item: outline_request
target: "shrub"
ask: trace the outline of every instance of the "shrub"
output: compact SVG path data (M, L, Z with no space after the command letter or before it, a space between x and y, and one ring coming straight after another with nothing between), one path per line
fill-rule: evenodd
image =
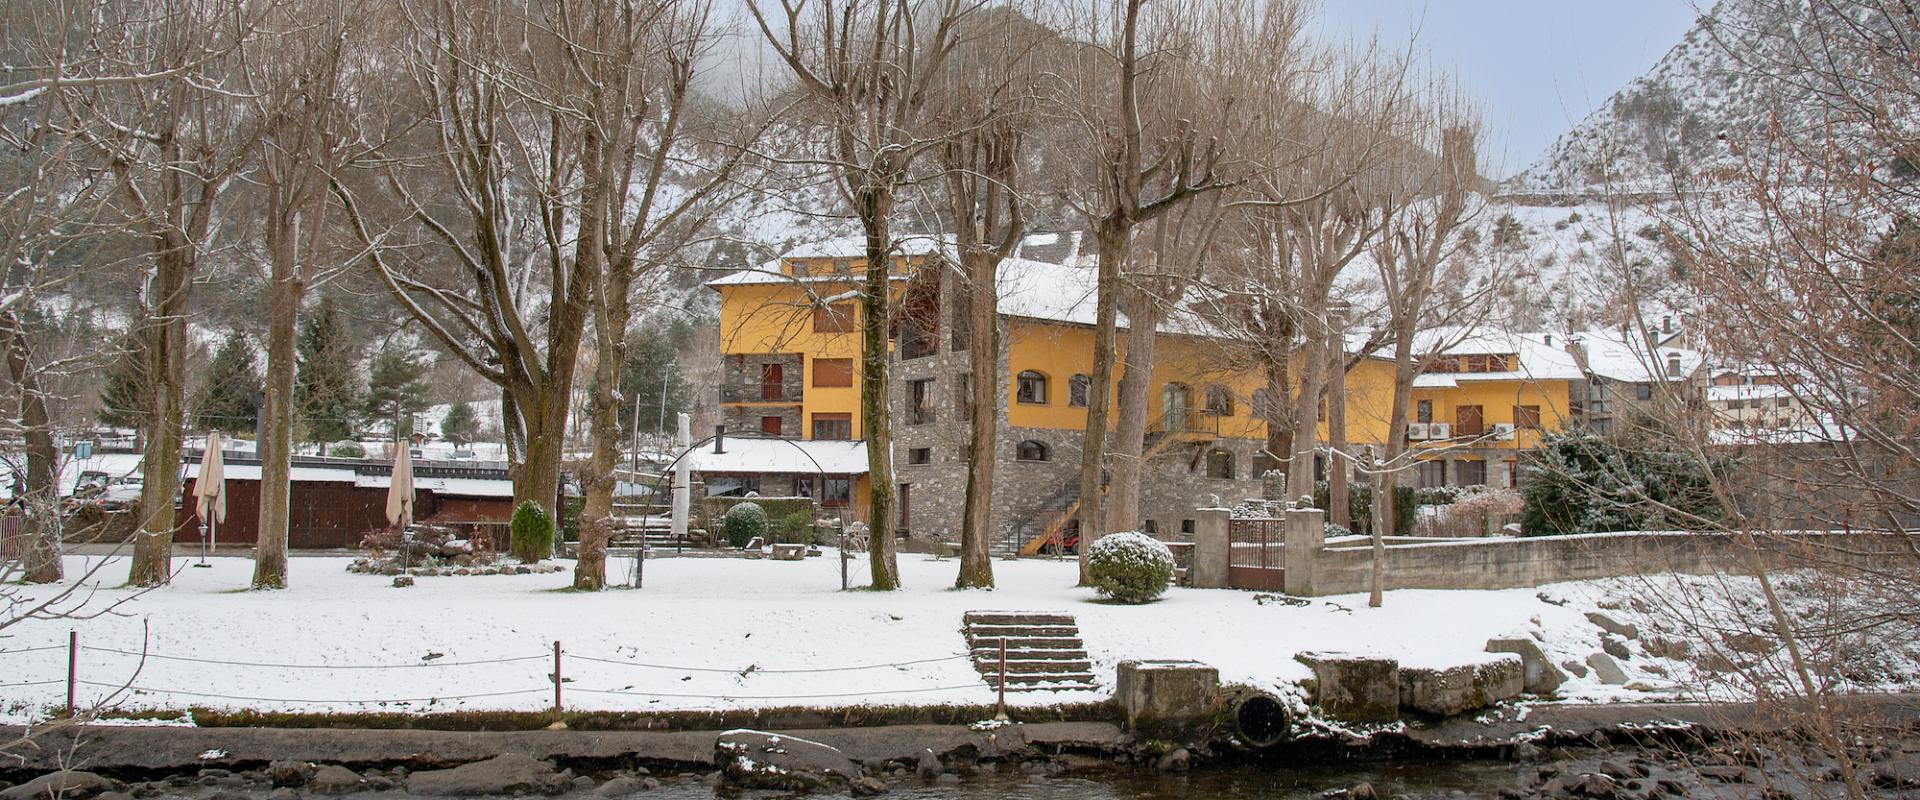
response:
M1711 491L1709 469L1681 452L1661 450L1654 446L1628 448L1613 440L1583 431L1546 435L1540 448L1528 453L1521 523L1525 535L1541 535L1636 530L1662 530L1689 518L1718 519L1722 513Z
M346 441L327 446L327 455L332 457L349 458L365 458L366 454L364 447L356 442Z
M537 563L552 551L555 526L551 515L535 501L527 500L522 502L514 511L510 526L512 552L524 563Z
M778 532L783 541L810 545L814 543L813 518L812 514L806 510L796 510L781 519Z
M1104 536L1092 544L1086 554L1086 572L1089 583L1100 595L1122 603L1137 604L1150 602L1162 595L1172 581L1175 564L1171 551L1163 544L1149 535L1136 532L1118 532Z
M768 531L768 521L766 513L757 503L744 502L735 505L728 510L722 519L722 527L730 545L736 548L745 548L755 537L764 538Z
M1368 484L1349 484L1349 514L1353 533L1369 534L1373 533L1372 518L1372 486ZM1395 530L1400 536L1412 532L1416 515L1415 508L1421 502L1415 489L1408 486L1398 486L1394 488L1396 526ZM1324 509L1330 508L1330 490L1326 482L1320 482L1315 485L1315 506Z

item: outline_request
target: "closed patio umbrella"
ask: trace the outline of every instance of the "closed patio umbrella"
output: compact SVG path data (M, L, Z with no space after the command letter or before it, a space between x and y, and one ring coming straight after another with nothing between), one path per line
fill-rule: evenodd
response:
M415 500L415 496L409 448L405 440L395 442L395 453L386 508L386 515L391 525L403 528L412 521Z
M207 536L203 537L201 559L196 567L208 567L205 559L209 547L217 543L217 523L224 521L226 510L226 499L221 434L212 431L208 436L204 453L195 482L196 514L207 526Z

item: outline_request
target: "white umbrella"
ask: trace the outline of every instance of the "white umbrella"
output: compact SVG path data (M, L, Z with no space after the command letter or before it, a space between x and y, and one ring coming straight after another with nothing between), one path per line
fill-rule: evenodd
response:
M226 510L226 501L224 469L221 447L221 434L212 431L208 436L204 454L195 481L196 515L208 525L208 536L203 540L201 563L196 566L206 566L205 557L208 547L217 542L217 523L224 521Z
M395 453L386 508L386 515L391 525L403 527L412 521L415 498L409 448L407 442L399 441L395 443Z

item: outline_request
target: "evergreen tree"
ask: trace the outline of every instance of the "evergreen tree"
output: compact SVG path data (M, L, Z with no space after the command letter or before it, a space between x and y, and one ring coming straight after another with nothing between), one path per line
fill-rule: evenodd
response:
M620 380L620 393L623 399L620 414L620 424L624 434L631 434L636 403L639 407L640 429L644 432L654 431L663 423L661 415L663 391L665 399L665 426L668 433L675 429L673 419L678 412L689 410L692 404L692 387L684 378L677 364L677 354L693 340L694 328L684 317L661 323L651 319L638 327L630 338Z
M397 438L411 434L411 416L428 408L430 386L424 375L425 367L417 357L406 349L389 343L380 350L372 363L368 394L363 407L367 420L384 420L389 422L392 435Z
M144 370L132 338L125 339L120 352L109 366L100 398L99 422L107 427L145 430Z
M297 371L295 389L295 404L309 441L328 442L349 438L353 435L355 414L358 403L354 370L357 353L339 310L331 297L324 297L300 332L297 347Z
M1717 519L1721 514L1702 466L1682 453L1623 447L1620 442L1584 431L1545 435L1541 447L1529 453L1521 523L1524 534L1533 535L1664 529L1692 524L1688 518ZM1659 435L1636 436L1636 441L1657 441ZM1655 426L1643 419L1640 430L1652 431Z
M194 404L194 426L201 430L217 430L230 433L252 433L257 426L264 391L261 377L255 365L253 349L241 334L234 332L227 337L209 365L205 382Z
M479 421L471 405L463 400L452 404L441 423L441 435L459 445L463 445L473 440L478 435Z

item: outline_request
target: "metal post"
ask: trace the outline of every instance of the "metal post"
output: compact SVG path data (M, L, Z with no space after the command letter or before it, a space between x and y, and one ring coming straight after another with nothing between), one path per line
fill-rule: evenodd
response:
M1005 721L1009 719L1006 709L1005 695L1008 677L1006 653L1006 640L1004 636L999 638L998 648L999 652L999 677L997 707L995 719L1001 721Z
M76 701L78 637L77 630L70 629L69 642L66 706L66 713L68 718L72 718L75 712Z
M849 587L849 555L847 551L848 542L844 522L838 524L839 530L839 554L842 591L847 591Z
M674 362L669 361L662 371L661 398L658 427L658 434L664 439L664 420L666 412L669 382Z
M557 719L562 712L562 648L560 640L555 640L553 646L553 679L554 689L553 712Z

